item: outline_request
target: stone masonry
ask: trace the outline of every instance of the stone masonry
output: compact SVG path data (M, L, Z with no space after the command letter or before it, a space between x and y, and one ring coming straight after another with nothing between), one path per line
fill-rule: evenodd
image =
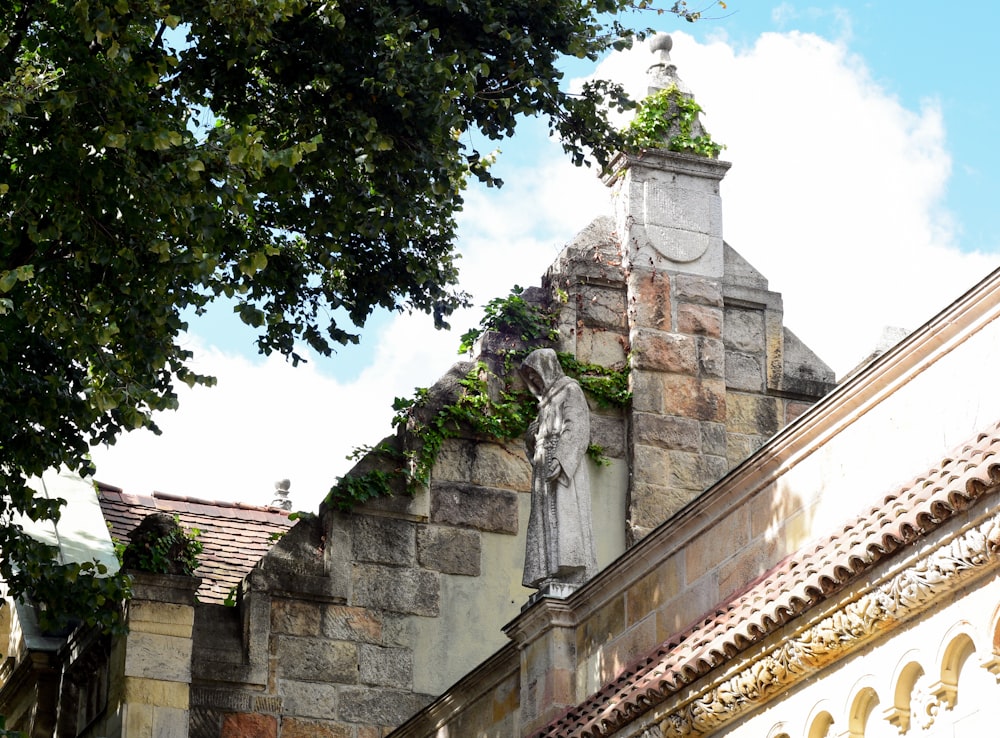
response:
M540 727L587 689L616 674L637 652L661 635L654 625L629 622L629 612L611 603L592 612L584 629L570 629L561 601L544 598L514 621L531 592L520 585L532 476L521 442L500 443L469 431L443 444L428 486L414 494L372 500L348 514L327 509L291 528L244 582L237 607L200 606L195 614L190 738L377 738L388 733L488 658L503 683L481 707L496 720L518 711L522 731ZM614 192L615 218L598 218L572 239L537 287L525 291L524 298L557 313L557 349L585 362L630 371L632 398L627 408L608 409L591 402L591 443L602 447L608 465L589 463L598 565L602 569L684 508L834 386L832 372L784 326L781 299L754 268L723 241L719 186L730 164L663 149L616 157L605 180ZM420 412L432 413L457 397L474 362L457 363L431 390ZM474 359L504 372L503 351L517 346L517 337L487 332ZM394 467L393 455L373 451L351 474ZM657 579L636 585L634 597L666 597L675 587ZM676 608L675 617L688 617L712 605L690 597ZM400 454L414 441L404 430L382 443ZM587 661L588 682L578 685L572 664ZM709 599L729 580L716 578ZM475 680L467 697L477 701Z

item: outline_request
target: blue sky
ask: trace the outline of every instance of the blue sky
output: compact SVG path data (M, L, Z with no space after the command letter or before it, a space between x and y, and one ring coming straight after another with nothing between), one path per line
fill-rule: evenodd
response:
M1000 10L985 4L963 6L961 20L900 3L779 3L733 0L724 16L689 25L666 15L641 19L676 34L672 60L706 111L705 123L734 164L722 188L725 239L771 280L771 288L784 294L785 322L841 374L871 349L885 325L916 328L996 266L1000 252L1000 216L994 203L1000 191L995 134L1000 113L990 37ZM190 339L204 370L219 376L220 387L181 392L181 410L162 416L163 436L134 433L113 449L95 451L99 479L135 492L160 491L210 498L267 503L274 479L290 477L296 506L313 508L330 484L351 465L343 459L353 445L376 442L389 432L391 398L433 383L457 358L458 335L478 321L478 310L455 315L453 336L435 333L427 316L381 314L367 327L361 344L294 370L278 359L255 356L253 334L223 309L192 323ZM503 149L496 171L508 184L500 191L471 188L459 227L463 285L480 305L516 284L534 285L568 239L609 206L608 194L591 170L573 168L547 138L544 125L530 120ZM649 52L642 48L605 59L597 71L644 91ZM567 63L567 81L596 72L592 64Z

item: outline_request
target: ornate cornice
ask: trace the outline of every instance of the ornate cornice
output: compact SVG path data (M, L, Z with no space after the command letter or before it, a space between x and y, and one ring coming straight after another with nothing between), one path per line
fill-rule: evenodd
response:
M670 710L659 725L664 738L688 738L705 734L738 717L832 661L924 610L938 597L960 586L972 577L996 566L1000 558L1000 520L993 517L967 531L792 638L786 640L733 676L680 706ZM950 695L934 689L932 696L938 701L949 701Z
M548 726L538 736L593 738L615 734L636 736L658 723L663 735L673 738L701 735L761 704L802 677L920 611L933 598L997 563L1000 523L988 515L984 498L1000 489L1000 426L971 440L937 466L884 498L882 502L826 539L789 557L746 593L721 607L701 624L667 642L630 667L619 678ZM889 573L876 574L881 564L894 567ZM960 513L968 523L956 533ZM975 524L972 508L980 509Z

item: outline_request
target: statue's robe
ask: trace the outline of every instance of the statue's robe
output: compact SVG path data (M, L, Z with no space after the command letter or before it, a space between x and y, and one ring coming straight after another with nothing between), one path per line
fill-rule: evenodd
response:
M530 427L526 437L527 454L532 463L532 503L528 524L523 585L539 589L549 582L581 584L596 573L589 480L585 456L590 441L589 410L583 391L576 381L563 375L554 351L542 348L529 354L522 365L522 374L539 400L538 418Z

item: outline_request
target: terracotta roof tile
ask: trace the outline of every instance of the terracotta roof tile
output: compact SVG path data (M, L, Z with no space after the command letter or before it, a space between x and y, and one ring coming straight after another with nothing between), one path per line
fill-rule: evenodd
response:
M951 517L969 507L982 494L1000 485L1000 424L987 433L980 434L932 469L903 486L831 536L789 556L751 584L745 592L722 605L689 630L674 637L630 665L617 679L534 735L537 737L586 738L608 735L683 687L763 638L834 593L902 547L930 533Z
M271 547L276 537L290 528L295 522L288 520L288 512L274 508L227 502L209 501L154 492L152 496L129 494L118 488L99 483L99 502L113 537L124 543L128 543L128 536L145 516L156 511L176 515L185 528L200 531L199 538L203 546L201 564L195 573L204 579L197 595L202 602L221 603Z

